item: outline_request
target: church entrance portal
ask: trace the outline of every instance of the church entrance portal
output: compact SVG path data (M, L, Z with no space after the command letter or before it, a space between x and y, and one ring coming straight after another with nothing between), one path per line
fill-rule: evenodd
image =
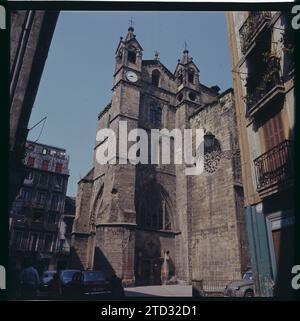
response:
M136 266L136 281L137 285L161 285L161 270L163 259L161 256L161 248L159 239L155 237L151 237L146 239L144 243L142 248L137 249Z
M142 258L141 261L141 280L144 285L160 285L161 283L161 269L162 259L160 258Z

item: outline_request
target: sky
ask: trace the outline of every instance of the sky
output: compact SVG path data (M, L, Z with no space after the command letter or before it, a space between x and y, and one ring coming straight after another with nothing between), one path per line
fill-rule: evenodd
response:
M76 196L78 181L92 168L93 150L95 141L97 118L98 114L111 100L115 59L115 52L121 36L126 37L129 21L133 19L136 37L143 48L143 59L154 59L155 50L159 52L160 60L170 71L174 72L178 59L182 57L182 52L186 41L190 54L200 70L200 82L207 86L218 85L222 91L232 87L232 78L225 16L223 12L124 12L61 12L55 30L29 123L29 129L43 118L47 117L44 127L39 125L29 132L28 139L55 146L65 148L70 158L69 168L70 172L67 195Z

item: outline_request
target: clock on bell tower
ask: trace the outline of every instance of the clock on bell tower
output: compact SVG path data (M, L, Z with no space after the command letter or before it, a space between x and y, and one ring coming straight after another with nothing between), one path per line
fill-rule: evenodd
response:
M142 53L143 49L139 43L136 39L134 32L134 28L130 25L125 41L121 36L116 52L116 57L115 72L114 77L115 79L114 84L116 85L121 80L128 81L131 83L137 83L140 77L141 70L142 66Z

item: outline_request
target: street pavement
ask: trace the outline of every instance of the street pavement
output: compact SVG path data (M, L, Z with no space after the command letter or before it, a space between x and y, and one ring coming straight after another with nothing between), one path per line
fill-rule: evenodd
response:
M180 285L163 285L149 286L129 287L124 289L126 297L192 297L192 285ZM49 299L48 294L45 290L44 292L39 292L38 299Z
M125 295L128 297L149 297L153 296L164 297L192 297L192 286L190 285L159 285L155 286L145 286L133 287L125 288Z

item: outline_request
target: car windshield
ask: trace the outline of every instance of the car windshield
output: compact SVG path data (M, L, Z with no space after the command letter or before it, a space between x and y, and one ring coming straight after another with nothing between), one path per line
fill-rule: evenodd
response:
M71 281L73 277L73 275L78 271L63 271L61 274L61 278L66 281Z
M253 280L253 275L252 271L249 271L245 273L243 277L244 280Z
M104 273L100 272L85 272L83 275L84 280L85 282L88 281L88 282L93 281L103 281L105 280L105 276Z
M54 277L52 276L57 272L55 271L46 271L48 272L44 272L43 275L44 278L50 277Z

